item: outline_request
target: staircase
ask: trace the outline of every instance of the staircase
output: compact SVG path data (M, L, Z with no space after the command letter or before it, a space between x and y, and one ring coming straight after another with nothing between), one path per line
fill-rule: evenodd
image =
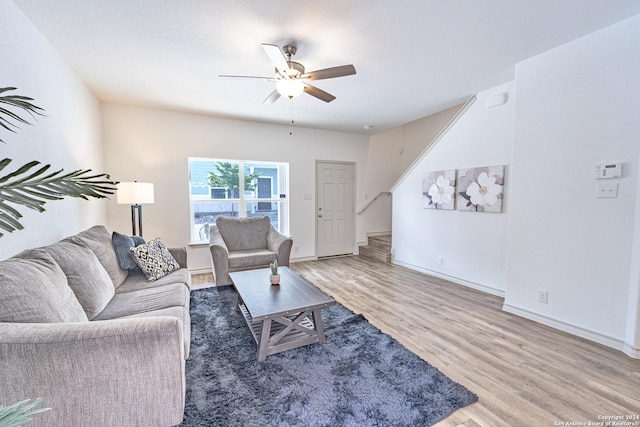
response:
M359 248L359 256L360 256L369 260L385 263L391 263L391 235L381 235L379 236L369 236L367 239L367 245L361 246Z

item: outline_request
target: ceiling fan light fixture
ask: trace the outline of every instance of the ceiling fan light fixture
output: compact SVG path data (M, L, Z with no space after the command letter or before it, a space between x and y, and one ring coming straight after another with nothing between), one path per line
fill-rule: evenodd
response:
M276 45L266 43L262 43L263 48L275 68L275 77L269 77L228 75L219 75L219 77L233 77L257 79L276 81L276 87L262 103L267 104L272 104L281 97L292 99L304 93L328 103L336 99L333 95L306 82L353 75L357 72L352 64L316 70L307 73L304 66L298 62L291 60L298 49L293 45L286 45L282 49Z
M292 99L300 95L304 90L304 84L300 80L290 79L282 79L277 82L276 87L277 90L280 95Z

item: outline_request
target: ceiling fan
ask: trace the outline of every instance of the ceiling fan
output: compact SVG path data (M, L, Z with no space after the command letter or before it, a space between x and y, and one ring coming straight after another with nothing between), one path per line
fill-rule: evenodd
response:
M276 102L282 95L291 99L304 92L327 103L333 101L336 97L318 88L307 83L309 81L319 80L346 76L356 74L355 68L352 64L323 69L309 72L305 72L305 67L301 64L291 60L297 50L296 46L292 45L285 45L282 50L276 45L262 43L262 46L270 60L275 66L275 77L269 77L228 75L219 75L219 77L249 78L260 79L264 79L276 82L276 88L264 101L265 104L270 104Z

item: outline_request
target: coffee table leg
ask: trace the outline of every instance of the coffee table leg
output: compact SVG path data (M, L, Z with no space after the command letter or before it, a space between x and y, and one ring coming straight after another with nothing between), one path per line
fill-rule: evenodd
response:
M271 325L271 319L264 319L262 323L261 335L259 344L257 357L258 361L265 361L267 356L270 335Z
M238 312L241 312L240 306L245 304L240 295L240 294L236 292L237 301L236 308Z
M317 309L312 311L312 315L313 319L314 327L316 331L319 343L322 344L326 342L323 322L321 316L321 309Z

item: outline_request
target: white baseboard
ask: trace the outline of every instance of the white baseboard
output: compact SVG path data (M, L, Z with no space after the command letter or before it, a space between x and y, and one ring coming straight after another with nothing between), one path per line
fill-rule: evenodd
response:
M640 359L640 348L636 348L631 345L630 344L625 342L623 346L623 347L622 351L630 357L636 359Z
M318 258L314 256L310 256L312 257L304 257L294 258L290 258L290 263L304 262L309 261L316 261Z
M401 262L403 261L392 260L392 263L409 269L421 272L428 275L451 281L452 282L458 284L493 295L503 298L505 297L505 291L495 288L445 274L427 269L409 263Z
M503 311L507 312L562 331L603 345L623 352L629 356L636 359L640 358L640 352L623 341L613 337L603 334L575 325L566 322L561 320L543 315L505 303L503 306Z

